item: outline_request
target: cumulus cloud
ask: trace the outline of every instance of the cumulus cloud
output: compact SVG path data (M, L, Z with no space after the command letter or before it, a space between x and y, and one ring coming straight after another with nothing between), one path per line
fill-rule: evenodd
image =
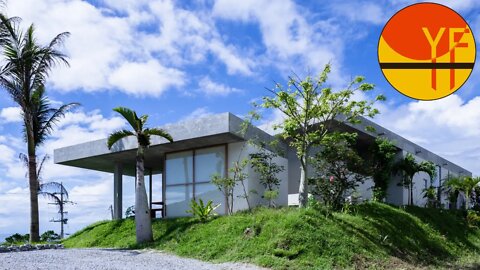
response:
M62 91L82 90L88 92L114 90L137 96L159 96L168 90L183 86L185 82L185 66L195 64L204 64L209 53L225 65L228 74L252 75L253 61L249 60L248 54L231 44L226 44L217 30L215 24L206 13L187 10L177 6L171 1L102 1L94 5L85 1L49 0L38 1L34 0L9 1L8 10L9 16L21 16L26 23L35 22L40 40L45 43L60 32L69 31L72 35L66 40L65 51L70 57L70 67L59 67L52 73L51 82L55 89Z
M110 75L109 80L111 85L128 94L140 96L160 96L165 91L171 87L177 87L185 84L185 77L182 71L172 68L167 68L163 66L155 60L150 60L149 62L143 63L128 62L124 63Z
M262 36L262 42L266 49L265 65L274 66L284 73L290 73L293 67L295 72L309 72L316 73L323 69L324 65L330 62L334 64L331 76L332 81L339 83L344 43L340 37L344 32L328 18L316 19L314 24L307 20L311 14L306 10L290 0L274 1L260 1L250 0L244 1L216 0L213 9L213 15L218 19L257 23Z
M243 91L242 90L232 87L219 83L215 82L210 79L210 77L206 76L201 79L198 84L199 88L198 91L202 93L203 93L209 97L216 96L227 96L233 93L240 93Z
M9 123L22 122L21 109L18 107L5 107L7 108L2 108L0 111L0 117L3 123Z

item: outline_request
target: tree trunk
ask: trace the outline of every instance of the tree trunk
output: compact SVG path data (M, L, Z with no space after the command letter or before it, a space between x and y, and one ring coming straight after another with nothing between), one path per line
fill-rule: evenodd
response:
M465 210L468 210L469 208L469 204L470 198L469 194L466 193L468 192L464 192L465 198Z
M412 206L413 206L413 177L410 184L409 193L410 191L410 200L409 205Z
M39 219L38 196L38 182L37 175L36 152L33 134L31 130L27 130L28 162L29 187L30 195L30 243L37 242L39 241Z
M136 167L137 175L135 191L135 212L136 232L136 236L137 244L153 241L153 235L152 230L150 210L148 205L148 201L145 187L144 182L144 147L139 144L136 161Z
M299 208L303 208L307 206L308 198L308 191L307 172L307 168L306 157L304 156L300 158L301 166L301 171L299 189Z

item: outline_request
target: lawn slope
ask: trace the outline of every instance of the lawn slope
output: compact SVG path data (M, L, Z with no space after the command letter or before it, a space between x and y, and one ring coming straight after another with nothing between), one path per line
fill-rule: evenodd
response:
M480 230L467 227L461 213L434 209L413 208L402 209L378 203L369 203L358 206L351 214L338 213L325 217L325 213L311 209L284 208L275 210L262 208L255 210L253 214L239 213L232 216L219 217L203 224L191 218L155 220L153 224L155 242L141 247L146 247L170 251L176 254L211 261L242 261L276 269L329 269L346 268L365 269L432 267L449 268L460 267L477 267L480 250ZM65 247L96 247L141 248L135 245L135 227L132 218L120 221L106 221L93 224L64 240Z

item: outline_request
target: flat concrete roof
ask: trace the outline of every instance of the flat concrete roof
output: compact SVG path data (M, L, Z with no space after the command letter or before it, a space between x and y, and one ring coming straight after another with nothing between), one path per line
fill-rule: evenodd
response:
M153 136L151 145L146 152L145 157L145 169L152 169L153 173L159 173L163 171L163 159L165 153L217 145L242 141L246 139L255 137L263 141L269 141L274 138L261 130L252 126L244 137L240 135L241 124L243 120L236 116L230 113L221 113L167 125L160 127L167 131L174 139L173 144L157 136ZM59 164L105 172L113 173L115 164L119 163L123 164L125 175L135 176L135 160L137 145L135 137L128 137L120 141L113 146L111 150L107 149L107 139L103 139L79 144L61 148L54 150L54 163Z
M239 134L243 120L230 113L222 113L167 125L161 127L171 134L174 140L173 144L154 135L150 148L146 151L145 164L146 169L152 169L153 173L159 173L163 171L163 159L165 153L242 141L255 138L259 141L268 142L274 140L273 136L252 125L244 137ZM61 148L54 150L54 163L59 164L112 173L116 162L124 165L124 174L134 176L134 171L137 143L135 138L129 137L118 142L110 151L107 147L106 139L98 140ZM392 141L399 149L413 154L425 160L429 160L453 172L461 173L465 175L471 175L471 172L459 166L381 126L363 117L361 124L355 125L347 124L340 127L344 131L358 132L360 140L371 140L376 137L382 136ZM375 133L364 130L366 126L374 127ZM283 143L282 148L287 147Z

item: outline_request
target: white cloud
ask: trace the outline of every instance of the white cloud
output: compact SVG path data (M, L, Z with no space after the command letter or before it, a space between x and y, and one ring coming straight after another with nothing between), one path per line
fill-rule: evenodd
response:
M292 69L296 72L311 72L315 74L323 69L324 65L330 62L334 63L330 81L339 81L342 60L343 42L340 37L343 33L340 28L327 19L315 20L314 24L307 20L310 14L307 10L303 9L290 0L274 1L268 1L248 0L244 1L216 0L213 9L214 16L221 19L245 22L257 22L261 33L263 43L266 49L265 62L269 67L274 66L284 73L291 73Z
M165 91L171 87L178 87L185 84L185 77L183 72L173 68L167 68L163 66L155 60L150 60L149 62L143 63L128 62L124 63L110 75L109 80L111 85L128 94L140 96L146 96L146 95L158 97Z
M210 111L209 111L207 107L202 107L196 109L189 114L181 118L179 121L180 122L194 120L203 117L211 115L213 115L214 114Z
M7 108L2 108L0 112L0 117L2 118L2 122L5 123L9 123L22 122L21 109L18 107L5 107Z
M35 22L40 40L46 43L57 34L66 31L72 32L65 45L65 51L70 57L70 67L57 67L51 75L51 83L57 90L66 91L82 90L89 92L112 90L117 90L136 96L159 96L166 91L184 85L184 69L186 65L203 64L209 53L225 64L228 74L252 75L253 63L237 47L224 43L213 22L206 13L191 11L178 7L171 1L114 1L108 0L98 3L98 7L84 1L50 0L23 0L8 2L8 12L10 16L21 16L26 23ZM143 30L148 27L148 31Z
M352 1L348 2L336 3L332 4L332 9L340 16L354 22L364 22L376 24L385 24L387 21L386 15L381 5L377 3L365 2Z
M227 96L233 93L239 93L243 92L242 90L222 84L213 81L207 76L201 79L198 84L199 87L198 91L203 93L207 95L208 97L217 96Z

